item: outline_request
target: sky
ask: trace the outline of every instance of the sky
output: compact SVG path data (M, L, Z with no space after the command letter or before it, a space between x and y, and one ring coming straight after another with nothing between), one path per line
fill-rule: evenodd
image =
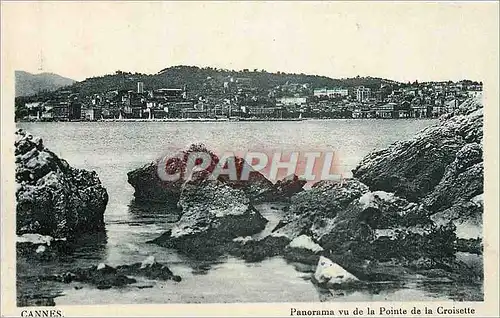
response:
M142 2L6 2L2 1L2 46L7 49L4 60L14 69L35 73L52 72L80 81L88 77L113 73L117 70L146 73L155 73L166 67L180 65L206 66L237 70L254 69L323 75L338 78L361 76L382 77L399 81L454 80L467 79L480 80L498 57L498 2L482 3L456 2L435 3L333 2Z

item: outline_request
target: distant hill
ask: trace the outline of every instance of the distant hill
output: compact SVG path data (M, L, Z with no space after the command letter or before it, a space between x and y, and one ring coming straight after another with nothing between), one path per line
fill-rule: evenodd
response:
M62 87L69 86L77 81L55 74L51 73L47 73L33 74L23 71L15 71L15 92L16 96L25 96L34 95L38 93L43 92L54 91Z
M374 77L357 77L336 79L324 76L286 73L282 72L272 73L262 70L242 70L238 71L208 67L185 66L181 65L166 68L155 74L146 74L117 71L113 74L93 77L77 82L52 74L33 75L25 72L19 72L19 77L24 79L19 81L19 91L16 86L16 96L25 96L36 93L39 86L41 90L55 90L57 85L45 86L39 84L29 85L24 83L39 83L31 78L43 75L65 80L57 81L60 86L70 85L68 88L84 97L113 90L137 90L137 82L143 82L145 90L164 88L181 88L186 87L190 96L221 96L224 83L232 80L237 81L244 79L248 86L256 90L258 95L266 95L270 89L288 84L308 84L310 89L340 87L349 88L361 86L377 89L383 84L399 84L395 81ZM32 89L24 89L25 85ZM16 71L16 85L18 76Z
M162 70L155 74L146 74L118 71L113 74L89 78L83 81L74 83L72 87L73 91L86 95L117 89L137 89L137 82L143 82L146 90L166 87L179 88L186 86L190 94L194 95L210 93L215 94L221 90L225 81L229 81L231 77L235 80L239 78L249 79L252 87L259 91L264 92L274 87L290 83L309 84L311 88L336 87L348 87L364 86L372 88L379 88L382 83L396 83L390 80L372 77L359 77L344 79L335 79L325 76L283 73L284 72L271 73L264 70L245 70L237 71L207 67L201 68L193 66L173 66Z

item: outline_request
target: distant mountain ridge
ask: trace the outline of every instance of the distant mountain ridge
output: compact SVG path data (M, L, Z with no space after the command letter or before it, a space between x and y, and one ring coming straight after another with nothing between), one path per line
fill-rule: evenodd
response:
M15 71L15 96L28 96L37 94L41 92L47 92L54 91L62 87L69 86L75 83L76 81L72 79L61 76L57 74L51 73L47 73L33 74L28 72L22 71Z

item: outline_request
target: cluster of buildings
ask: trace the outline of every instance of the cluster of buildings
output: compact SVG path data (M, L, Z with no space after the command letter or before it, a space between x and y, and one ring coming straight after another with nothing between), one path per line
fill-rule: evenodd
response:
M237 78L229 77L221 83L208 77L202 86L203 90L190 94L186 87L148 89L143 82L138 82L135 90L113 90L87 96L81 96L68 90L58 91L49 100L27 103L28 120L61 121L120 119L210 118L400 118L424 118L437 117L447 112L453 111L467 97L479 94L482 90L482 84L470 81L452 82L435 82L406 84L384 83L377 87L327 87L313 88L307 83L289 83L267 90L259 89L250 78Z
M404 84L405 85L383 84L377 89L361 86L350 88L315 88L310 96L285 97L277 99L277 105L281 105L293 112L297 111L303 113L305 117L336 118L381 118L385 119L404 118L431 118L438 117L445 113L451 112L459 106L466 98L480 94L482 90L482 83L470 83L465 81L456 83L450 82L439 82Z

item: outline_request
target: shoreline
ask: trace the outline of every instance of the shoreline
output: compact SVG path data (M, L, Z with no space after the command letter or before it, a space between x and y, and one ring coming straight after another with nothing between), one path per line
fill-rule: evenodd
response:
M432 117L428 118L313 118L291 119L251 119L240 119L236 120L230 119L217 119L203 118L197 119L193 118L185 119L180 118L176 119L171 118L169 119L110 119L88 120L67 120L63 121L55 120L20 120L14 122L16 123L72 123L83 122L87 123L92 122L128 122L132 123L137 122L172 122L176 123L193 122L265 122L290 122L313 121L323 121L346 120L382 120L387 121L392 120L396 121L403 120L436 120L440 117Z

